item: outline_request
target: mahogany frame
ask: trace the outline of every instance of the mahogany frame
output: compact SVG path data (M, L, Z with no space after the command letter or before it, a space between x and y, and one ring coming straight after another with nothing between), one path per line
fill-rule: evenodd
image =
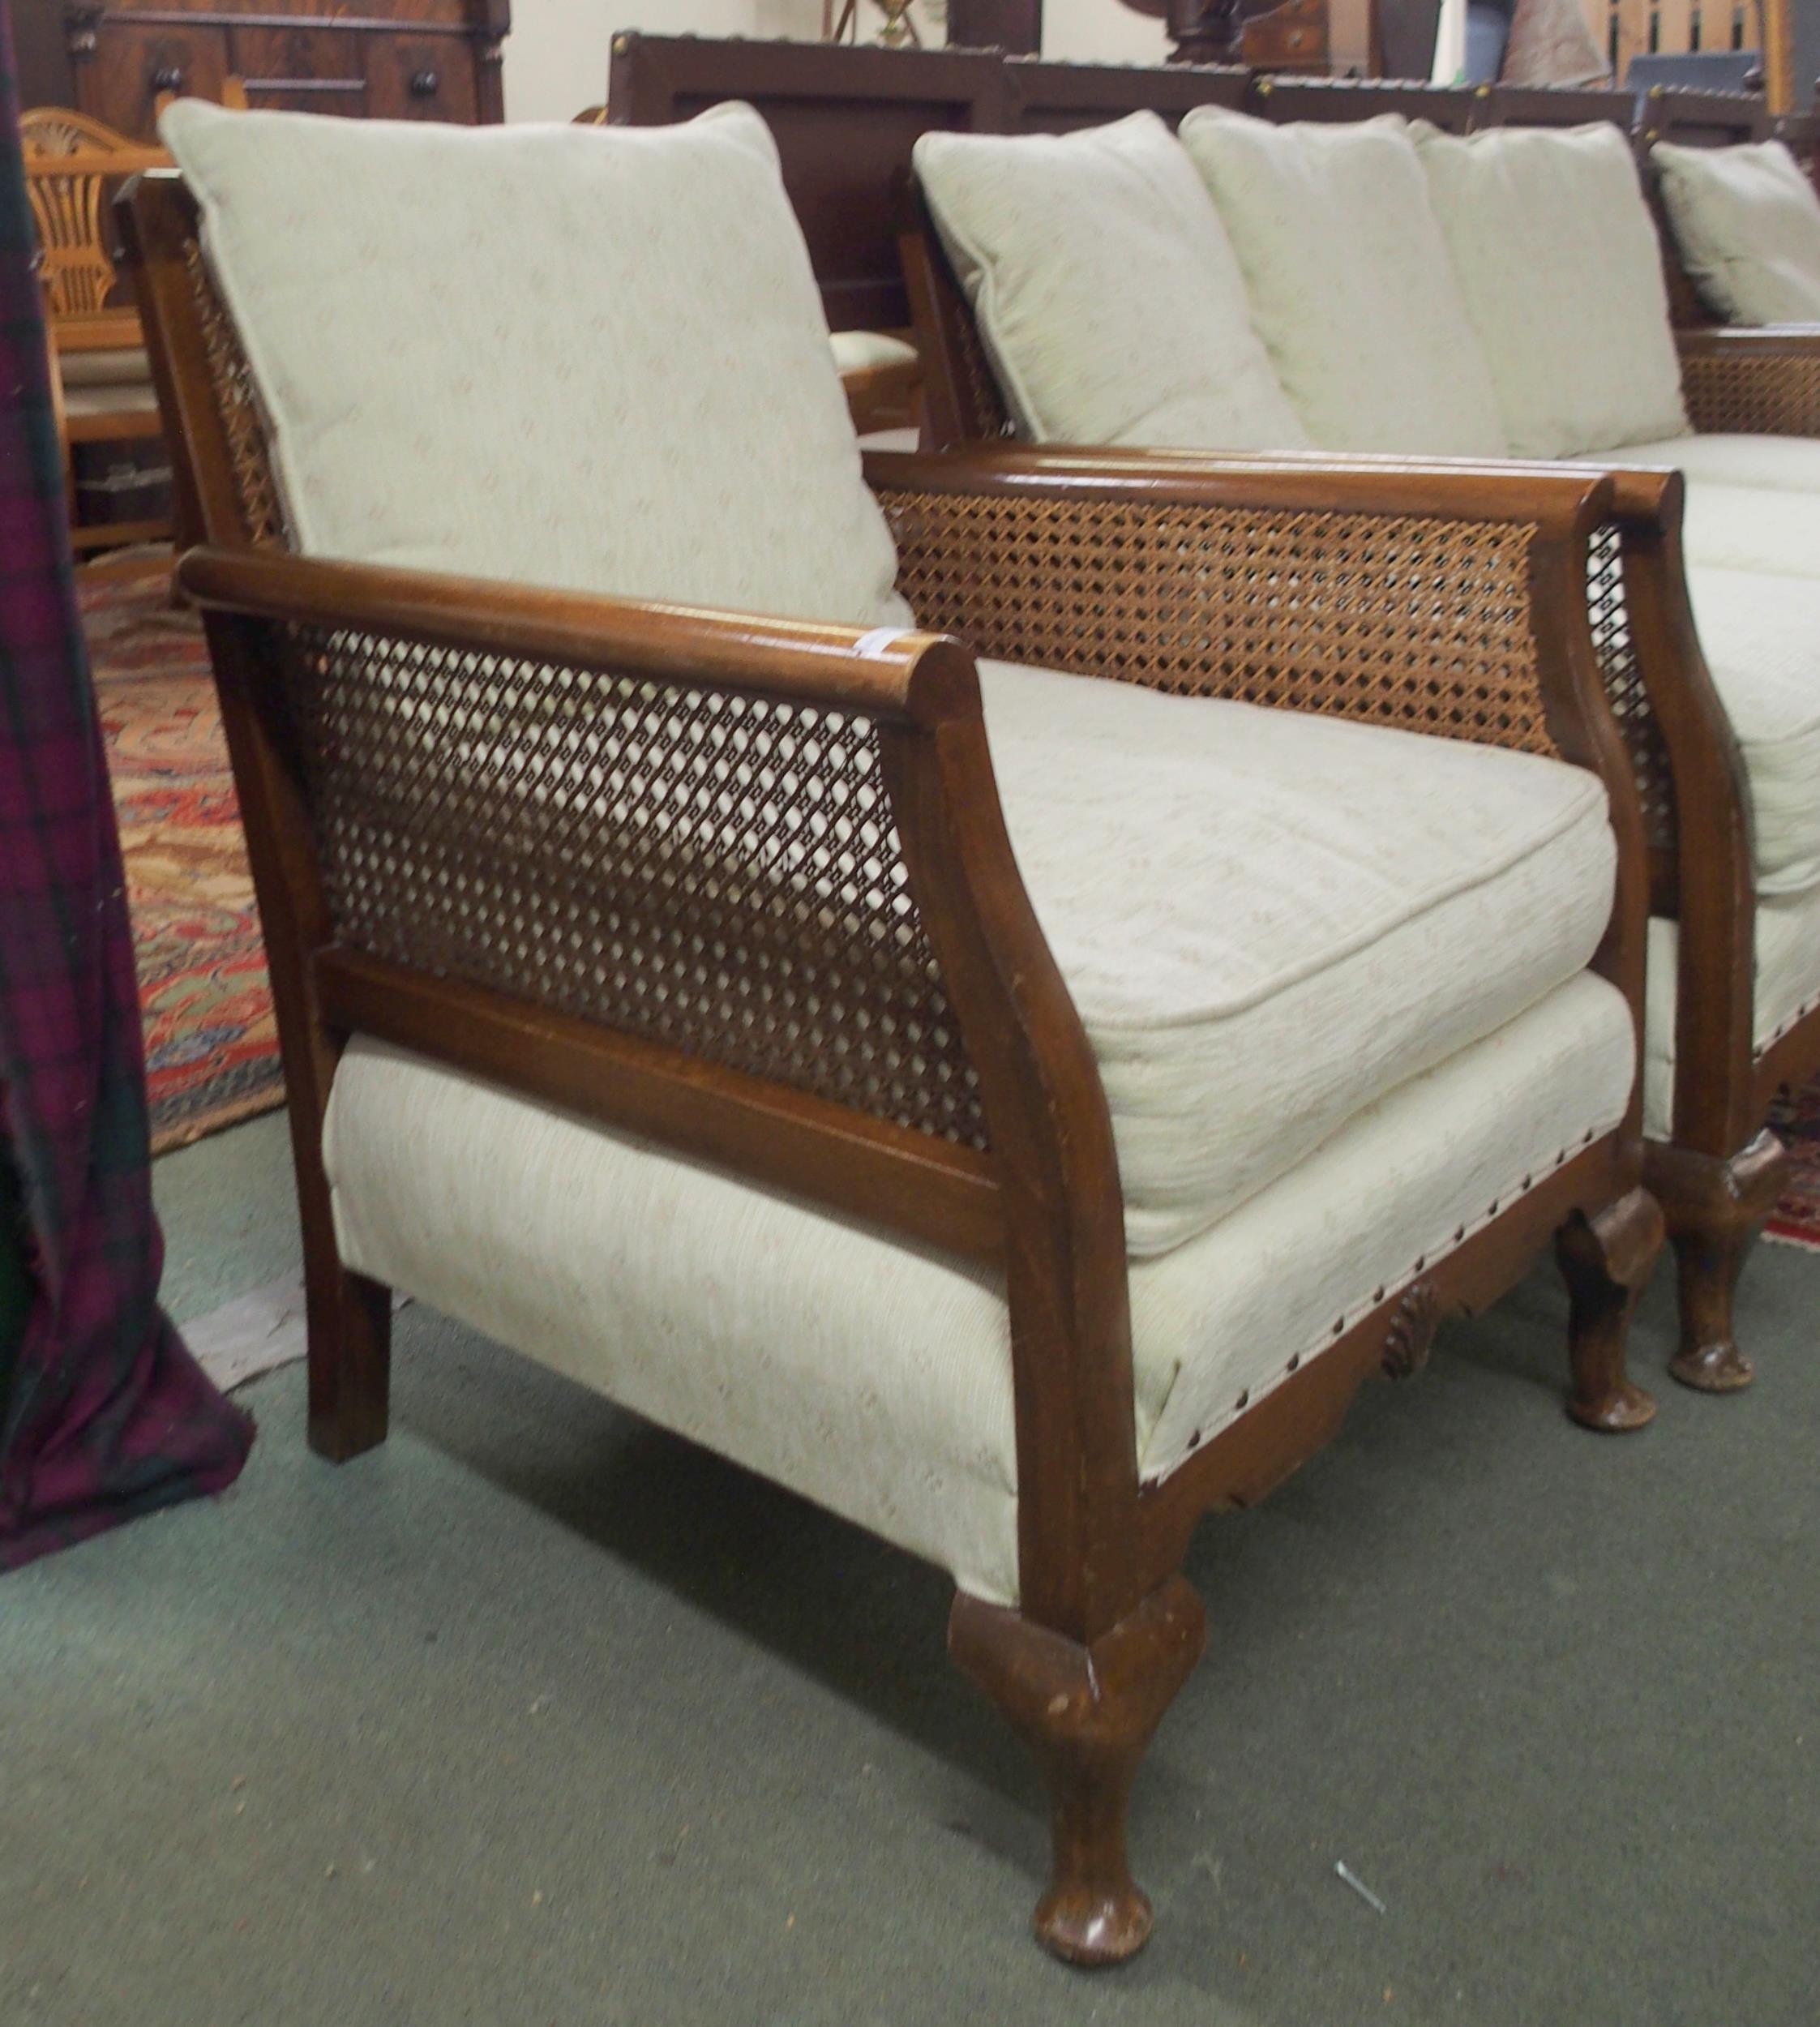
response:
M1198 1517L1257 1499L1331 1437L1368 1373L1419 1369L1441 1316L1482 1308L1517 1281L1552 1234L1570 1292L1570 1412L1595 1429L1635 1429L1654 1411L1624 1368L1631 1309L1662 1241L1661 1212L1642 1185L1638 1095L1621 1126L1574 1149L1414 1273L1159 1485L1138 1480L1122 1195L1107 1108L1092 1051L1027 899L1000 816L970 650L956 638L794 625L297 558L261 520L260 459L233 418L240 363L205 320L194 204L176 178L143 178L123 199L123 225L177 460L183 524L203 539L179 566L182 590L203 611L267 939L284 1062L307 1274L310 1445L340 1461L383 1440L388 1417L388 1292L340 1261L321 1148L328 1091L349 1035L370 1034L819 1201L838 1202L910 1237L1003 1262L1010 1302L1019 1495L1020 1607L956 1596L951 1648L1031 1744L1053 1800L1052 1877L1035 1918L1045 1946L1076 1963L1114 1962L1141 1948L1152 1921L1125 1854L1129 1789L1149 1738L1203 1648L1205 1615L1179 1566ZM989 1135L983 1152L917 1132L778 1082L464 979L388 963L342 935L323 877L318 811L285 695L285 630L306 626L863 714L876 727L903 864L978 1081ZM1384 514L1526 532L1535 701L1555 751L1598 772L1609 792L1621 868L1611 924L1595 966L1624 991L1640 1035L1649 872L1642 814L1620 730L1601 688L1582 596L1589 545L1612 513L1612 482L1598 472L1536 469L1518 478L1436 466L1014 453L1000 449L943 456L872 454L867 474L888 512L989 505L1008 521L1107 501L1136 517L1213 508L1310 521Z

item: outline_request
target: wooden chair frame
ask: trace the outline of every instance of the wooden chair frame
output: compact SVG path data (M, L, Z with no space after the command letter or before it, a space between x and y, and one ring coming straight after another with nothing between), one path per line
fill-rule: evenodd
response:
M1036 1915L1045 1945L1076 1962L1114 1961L1141 1946L1151 1921L1125 1855L1129 1789L1149 1738L1203 1648L1204 1613L1180 1566L1198 1518L1257 1499L1330 1438L1368 1373L1417 1369L1442 1315L1483 1308L1519 1278L1552 1234L1571 1293L1570 1412L1595 1429L1635 1428L1652 1412L1624 1369L1629 1316L1661 1241L1661 1213L1641 1185L1638 1099L1621 1127L1574 1147L1398 1285L1160 1484L1139 1480L1121 1185L1097 1063L1027 898L1001 820L970 648L931 632L877 641L847 628L748 619L299 558L288 553L243 361L199 255L194 205L177 178L144 178L125 200L125 222L163 405L175 433L182 521L203 533L178 578L205 618L268 948L285 1073L307 1275L310 1442L338 1461L382 1440L388 1417L388 1293L340 1261L321 1148L328 1091L348 1035L370 1035L940 1247L1003 1263L1010 1307L1019 1497L1020 1607L956 1596L951 1649L1030 1744L1053 1798L1053 1876ZM342 656L392 645L564 674L636 678L670 692L807 707L873 727L908 889L979 1092L981 1136L951 1139L741 1065L712 1025L653 1035L550 1004L473 964L432 971L399 963L347 928L323 869L334 825L298 728L300 697L328 676L306 644L332 636ZM1158 527L1193 573L1197 529L1295 525L1316 547L1381 516L1440 520L1459 549L1458 597L1482 598L1482 554L1524 529L1534 652L1524 696L1550 747L1602 777L1620 844L1618 894L1596 967L1621 987L1640 1029L1648 873L1642 814L1620 730L1600 684L1583 583L1614 490L1601 473L1535 469L1524 475L1300 461L1074 456L992 448L952 456L872 455L867 474L895 529L915 598L990 635L1013 574L990 568L995 546L1062 517L1117 516L1122 538ZM1061 571L1053 591L1112 660L1144 616ZM1315 708L1370 713L1345 680L1311 668ZM1198 687L1221 695L1243 679L1209 650ZM1514 744L1518 733L1487 721L1475 735Z
M169 538L171 525L162 518L83 526L75 524L75 478L73 444L156 440L163 431L156 407L138 406L92 413L70 413L63 392L63 360L78 354L140 349L144 342L139 315L131 306L114 302L117 277L108 242L107 193L128 177L146 169L169 167L170 157L161 148L140 146L86 115L58 107L28 111L22 119L28 198L38 232L55 416L70 497L72 544L78 551Z
M1820 1069L1820 1006L1810 1010L1761 1052L1753 1041L1756 898L1747 783L1735 739L1711 681L1692 616L1681 547L1682 485L1677 475L1613 469L1612 509L1623 569L1622 613L1594 591L1603 666L1633 758L1649 825L1653 912L1678 922L1677 1069L1671 1139L1647 1145L1645 1179L1663 1203L1680 1271L1681 1342L1672 1371L1698 1391L1731 1391L1749 1382L1753 1367L1736 1343L1733 1304L1744 1257L1787 1183L1787 1154L1765 1124L1774 1097ZM969 306L926 216L912 204L901 247L924 367L924 443L940 449L1004 441L1013 428ZM1689 409L1697 429L1820 435L1820 332L1715 331L1679 334ZM1513 483L1537 468L1510 465Z

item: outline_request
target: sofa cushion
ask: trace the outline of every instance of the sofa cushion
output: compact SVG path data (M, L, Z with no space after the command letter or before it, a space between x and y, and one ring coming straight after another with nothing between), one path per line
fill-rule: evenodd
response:
M810 264L764 124L749 108L728 105L677 128L463 127L225 112L186 100L166 112L161 129L202 206L207 251L259 382L294 538L306 552L601 593L864 624L904 623L891 537L867 487Z
M1180 134L1217 204L1246 281L1255 324L1284 388L1315 446L1339 451L1499 458L1508 453L1496 392L1459 289L1407 121L1392 115L1354 122L1275 124L1210 106L1189 113Z
M1033 904L1095 1049L1113 1118L1133 1253L1158 1253L1203 1230L1291 1166L1372 1099L1498 1026L1587 965L1609 918L1613 853L1602 785L1591 774L1533 756L1346 722L990 663L981 672L987 729L1009 833Z
M1626 446L1621 459L1602 454L1588 454L1574 461L1680 469L1692 481L1722 486L1820 494L1820 438L1785 436L1778 435L1714 432L1685 435L1666 439Z
M1690 565L1809 578L1820 576L1820 495L1788 486L1747 486L1690 477L1687 483L1684 521L1685 554Z
M1657 240L1626 136L1603 124L1573 130L1497 128L1462 139L1420 126L1416 131L1432 198L1490 369L1510 448L1518 456L1555 457L1686 434L1688 429Z
M1181 147L1153 113L1061 136L922 135L914 151L917 174L1022 433L1036 441L1238 450L1302 447L1308 442L1254 329L1239 267L1212 201Z
M1722 321L1742 326L1820 321L1820 196L1783 143L1771 143L1703 149L1659 143L1653 150L1664 207L1685 266L1708 306Z
M1707 662L1741 751L1753 804L1755 868L1759 894L1799 894L1820 884L1820 580L1695 567L1689 570L1689 594Z
M342 1259L941 1565L971 1594L1006 1605L1018 1600L1017 1475L1008 1318L1001 1275L982 1262L951 1258L362 1037L341 1057L328 1107L323 1149ZM1136 1433L1143 1475L1156 1479L1334 1341L1335 1335L1514 1194L1621 1117L1634 1078L1634 1043L1628 1008L1605 981L1584 973L1486 1038L1366 1109L1323 1147L1209 1232L1130 1273Z

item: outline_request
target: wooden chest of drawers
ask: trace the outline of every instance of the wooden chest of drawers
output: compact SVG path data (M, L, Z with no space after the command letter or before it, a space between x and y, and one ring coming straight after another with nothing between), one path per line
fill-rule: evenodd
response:
M218 99L226 76L242 78L253 109L298 109L374 118L424 118L472 123L502 118L501 46L510 23L510 0L62 0L74 104L129 136L151 139L157 98L168 91Z

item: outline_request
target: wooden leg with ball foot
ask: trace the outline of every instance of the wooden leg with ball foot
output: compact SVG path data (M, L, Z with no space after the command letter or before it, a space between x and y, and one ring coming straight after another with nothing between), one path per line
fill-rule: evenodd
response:
M1578 1214L1557 1236L1557 1258L1570 1295L1569 1334L1572 1383L1568 1411L1582 1425L1608 1433L1642 1429L1657 1412L1651 1397L1628 1379L1625 1361L1629 1328L1636 1302L1660 1251L1665 1233L1662 1211L1652 1196L1638 1189L1591 1219Z
M1141 1948L1153 1926L1151 1904L1131 1877L1127 1849L1128 1808L1133 1780L1154 1729L1205 1649L1206 1618L1200 1601L1185 1579L1174 1576L1092 1643L1084 1646L1008 1610L959 1594L951 1615L949 1645L957 1663L1000 1708L1032 1751L1049 1790L1052 1816L1052 1874L1034 1917L1036 1935L1051 1953L1078 1965L1095 1966L1121 1963Z
M1738 1155L1726 1159L1670 1146L1651 1149L1651 1181L1661 1194L1678 1270L1681 1344L1670 1369L1675 1379L1698 1391L1734 1392L1751 1383L1754 1365L1736 1343L1734 1331L1734 1296L1744 1259L1785 1187L1789 1159L1781 1142L1766 1129Z

